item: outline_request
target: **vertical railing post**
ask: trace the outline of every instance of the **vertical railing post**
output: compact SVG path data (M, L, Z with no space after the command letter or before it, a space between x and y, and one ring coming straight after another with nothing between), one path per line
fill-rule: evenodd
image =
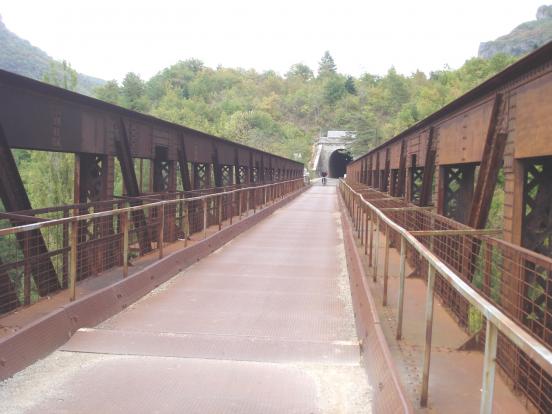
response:
M364 254L367 255L368 249L368 242L369 226L368 207L365 207L364 210L365 221L364 234Z
M427 283L426 306L426 312L425 316L426 322L424 355L423 364L423 371L420 403L422 407L427 407L428 399L429 375L431 353L432 337L433 314L434 302L435 269L431 264L428 264L428 278Z
M246 202L246 216L249 217L250 205L250 190L246 190L245 196Z
M376 214L377 223L376 224L376 234L375 249L374 256L373 277L373 282L377 282L377 276L379 260L379 249L380 243L379 245L380 237L380 219L378 215Z
M373 234L374 230L373 219L373 214L372 210L370 210L369 227L369 251L368 266L372 268L373 260Z
M234 210L233 206L236 199L236 197L237 193L233 192L228 196L226 197L230 199L229 208L229 213L228 211L229 219L229 224L232 225L233 221L233 214Z
M401 341L402 337L403 314L404 308L404 302L405 280L405 272L406 252L405 239L401 234L400 256L399 283L398 305L397 326L396 339Z
M385 257L384 261L383 290L383 300L382 302L383 306L387 306L388 286L389 255L390 245L390 227L387 223L385 226Z
M69 300L73 302L76 298L76 292L77 270L77 260L78 238L78 222L75 218L71 223L70 246L70 264L69 281L68 285L69 289Z
M237 194L238 194L238 219L241 220L242 216L242 200L243 192L239 190Z
M217 202L218 206L218 230L220 231L222 228L222 210L223 196L222 194L217 197L218 203Z
M482 391L480 410L480 414L491 414L492 410L496 362L498 331L497 327L487 319L486 326L486 334L485 347L483 372Z
M204 239L207 238L207 221L208 223L207 216L207 203L206 198L203 198L202 200L203 212L203 233Z
M486 294L490 296L491 292L491 288L492 280L491 278L492 270L493 252L492 251L493 247L488 240L483 240L483 251L484 269L483 280L484 278L483 286L483 290Z
M188 206L186 201L183 201L182 204L183 211L182 226L183 226L182 230L184 238L184 247L187 247L187 245L189 234L189 217Z
M31 262L30 248L29 238L32 232L23 232L24 242L24 252L25 250L24 257L25 258L24 265L24 305L30 305L31 299Z
M70 223L64 222L62 231L63 235L63 250L64 250L62 262L63 263L62 280L62 284L63 288L68 288L68 278L70 263L69 265L70 253L70 237L69 233L70 227ZM63 210L63 218L69 217L69 209L65 208Z
M353 226L352 231L353 229L353 234L356 229L355 220L355 203L354 198L351 194L351 215Z
M123 263L123 278L126 278L128 275L128 261L129 239L128 213L129 212L125 211L120 214L120 219L121 231L123 235L123 255L122 259Z
M430 220L430 230L434 231L435 229L435 216L432 214L431 213ZM430 250L433 254L434 251L434 235L430 236Z
M364 241L364 208L362 203L358 203L360 204L360 240L361 246L363 245Z
M357 197L356 204L356 224L357 238L360 238L360 230L361 226L360 221L360 193Z
M164 233L164 221L165 215L164 210L164 204L162 204L161 203L159 216L160 220L158 231L158 247L159 259L163 259L163 255Z

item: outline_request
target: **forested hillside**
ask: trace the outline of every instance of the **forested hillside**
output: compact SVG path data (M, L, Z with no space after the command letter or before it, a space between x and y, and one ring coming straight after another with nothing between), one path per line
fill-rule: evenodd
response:
M63 71L63 65L68 63L56 61L45 52L7 29L0 15L0 68L15 73L36 79L41 80L48 76L52 79L52 74ZM93 89L103 84L103 80L74 72L77 78L77 91L83 93L90 95Z
M96 90L96 96L101 99L197 129L288 157L300 155L305 164L311 157L313 138L329 129L355 130L359 138L352 150L355 155L366 152L370 147L389 138L420 120L513 62L516 58L499 54L488 60L477 58L470 59L458 70L445 69L426 74L419 72L406 76L399 74L392 68L383 76L365 74L357 78L340 73L329 52L325 52L316 71L301 63L293 65L285 75L269 72L219 67L214 69L205 66L198 60L182 61L164 70L146 82L130 72L120 84L113 80Z

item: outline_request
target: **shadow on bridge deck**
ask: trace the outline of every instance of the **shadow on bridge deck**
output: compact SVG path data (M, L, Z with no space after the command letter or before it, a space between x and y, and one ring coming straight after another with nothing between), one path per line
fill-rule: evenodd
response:
M232 412L277 413L357 413L369 411L371 390L360 364L359 344L356 336L335 186L314 187L233 241L177 276L122 312L94 328L81 329L61 349L6 381L0 388L0 412L180 412L193 413Z

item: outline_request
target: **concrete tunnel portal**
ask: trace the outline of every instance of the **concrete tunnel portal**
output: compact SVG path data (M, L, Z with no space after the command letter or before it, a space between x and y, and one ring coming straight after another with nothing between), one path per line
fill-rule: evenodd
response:
M328 174L330 178L339 178L344 176L346 172L346 168L349 162L352 161L352 156L347 150L343 149L338 149L333 152L330 156L329 161L329 169Z

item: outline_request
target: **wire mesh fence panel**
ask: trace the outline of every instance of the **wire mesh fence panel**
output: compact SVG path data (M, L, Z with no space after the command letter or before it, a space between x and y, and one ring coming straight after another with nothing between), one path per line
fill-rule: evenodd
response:
M354 183L352 189L359 192L365 200L381 210L399 226L410 232L431 231L431 235L415 236L419 241L462 279L548 348L552 350L552 259L488 235L454 234L473 229L451 219L421 208L415 209L404 201L391 198L386 194ZM552 378L546 371L503 334L499 334L497 357L498 364L514 389L521 391L541 412L552 412ZM449 311L468 334L477 335L480 346L485 343L485 318L468 300L441 275L437 272L435 282L435 292ZM406 258L416 274L425 279L428 271L428 264L413 247L407 246ZM345 193L346 204L350 211L352 204ZM389 208L404 206L402 211ZM380 231L384 232L385 227L380 225ZM390 238L398 238L391 232Z
M227 193L217 189L204 189L187 192L145 194L140 197L122 197L118 199L99 202L85 203L12 213L1 213L0 218L0 315L37 302L64 289L70 289L70 297L74 299L76 283L89 277L103 274L111 269L123 266L146 255L157 252L159 257L163 257L163 246L181 239L186 240L200 239L206 236L207 227L214 226L209 231L216 231L230 221L249 214L248 209L256 209L276 196L278 188L282 197L305 185L301 178L290 183L253 187L242 183L243 191L229 192L241 186L226 186ZM30 224L34 227L25 231L21 226Z

